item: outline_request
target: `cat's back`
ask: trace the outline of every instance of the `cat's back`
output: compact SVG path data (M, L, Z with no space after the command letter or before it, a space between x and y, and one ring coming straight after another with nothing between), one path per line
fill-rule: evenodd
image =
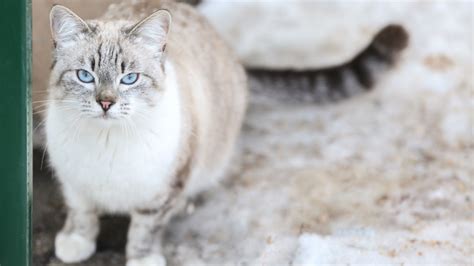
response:
M244 117L247 101L247 81L244 69L233 52L203 16L190 6L177 3L167 3L162 6L171 12L173 19L169 40L169 57L176 67L185 110L191 108L190 119L196 133L195 160L195 170L191 177L189 186L191 194L206 188L208 181L213 182L220 178L229 160ZM207 182L202 182L203 178Z

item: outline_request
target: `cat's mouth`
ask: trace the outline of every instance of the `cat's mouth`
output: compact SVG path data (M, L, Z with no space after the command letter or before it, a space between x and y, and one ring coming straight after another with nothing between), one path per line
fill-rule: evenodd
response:
M105 120L117 120L118 118L114 116L109 113L103 113L98 115L97 115L93 117L93 118Z

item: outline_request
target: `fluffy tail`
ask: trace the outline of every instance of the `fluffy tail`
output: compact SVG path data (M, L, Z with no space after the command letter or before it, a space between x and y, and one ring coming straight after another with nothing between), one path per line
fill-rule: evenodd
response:
M376 34L369 46L364 49L350 61L341 65L320 69L299 71L288 69L274 70L253 68L249 68L248 72L250 80L250 88L257 93L265 92L265 94L270 94L279 98L286 98L319 102L330 100L336 100L349 97L362 91L370 90L379 76L388 68L395 64L399 55L408 45L409 36L405 29L399 25L389 25Z

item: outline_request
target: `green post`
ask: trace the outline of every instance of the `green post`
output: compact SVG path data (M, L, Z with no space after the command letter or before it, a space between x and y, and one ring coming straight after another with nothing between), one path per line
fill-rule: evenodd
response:
M30 224L31 188L31 157L31 107L30 84L31 36L31 13L30 0L0 0L0 134L0 266L26 266L31 265L31 228Z

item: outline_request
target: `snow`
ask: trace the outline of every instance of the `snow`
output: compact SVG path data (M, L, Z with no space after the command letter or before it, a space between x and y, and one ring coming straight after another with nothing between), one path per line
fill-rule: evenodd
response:
M454 236L461 237L473 227L469 223L453 225L447 223L435 223L415 233L397 232L375 232L369 229L362 229L340 236L324 237L313 234L305 234L301 236L293 265L384 265L433 265L462 265L463 261L454 258L468 258L473 251L464 245L472 244L472 240L468 243L445 241ZM472 239L473 233L466 235Z

